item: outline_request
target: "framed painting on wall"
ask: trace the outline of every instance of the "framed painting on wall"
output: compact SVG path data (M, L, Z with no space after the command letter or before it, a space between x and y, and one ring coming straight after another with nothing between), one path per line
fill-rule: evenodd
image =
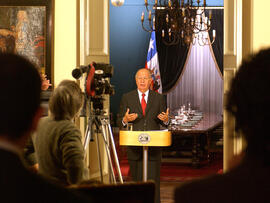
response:
M39 72L47 75L47 78L53 82L53 65L54 53L53 49L54 29L54 0L0 0L0 51L16 53L25 57L35 64Z

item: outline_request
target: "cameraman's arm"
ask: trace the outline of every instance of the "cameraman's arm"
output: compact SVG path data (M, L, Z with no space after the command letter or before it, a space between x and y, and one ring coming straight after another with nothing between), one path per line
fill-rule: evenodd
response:
M84 160L84 153L83 146L81 140L81 135L80 130L71 125L67 126L61 137L61 139L59 140L62 157L63 166L64 166L67 172L67 176L69 184L76 184L84 180L88 179L88 171L85 165Z

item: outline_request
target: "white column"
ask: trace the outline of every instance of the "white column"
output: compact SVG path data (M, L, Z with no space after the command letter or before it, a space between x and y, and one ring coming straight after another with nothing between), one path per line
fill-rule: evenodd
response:
M227 94L230 87L230 81L234 76L238 66L241 62L242 58L242 16L243 0L224 0L224 100L226 105ZM232 138L235 134L235 125L234 118L224 109L224 171L230 170L230 162L233 158L233 156L241 151L243 147L242 140Z
M79 65L87 65L93 62L100 63L98 62L109 63L109 0L78 0L80 3L79 7L80 12L79 29L78 27L80 45L79 48ZM89 143L88 154L87 159L87 163L90 169L90 178L99 178L100 174L98 161L97 157L98 157L96 146L96 141ZM99 133L100 139L100 147L102 167L104 177L104 181L107 182L108 180L109 167L106 152L104 147L104 143L100 134ZM105 96L104 106L104 110L106 110L106 115L109 115L109 96ZM81 122L81 131L83 132L87 123L85 118L85 122ZM84 90L85 85L82 79L81 86ZM90 115L90 112L87 113Z

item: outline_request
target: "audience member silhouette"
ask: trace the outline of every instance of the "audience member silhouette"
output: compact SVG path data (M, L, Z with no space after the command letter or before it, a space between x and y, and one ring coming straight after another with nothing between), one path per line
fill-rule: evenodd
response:
M268 91L270 87L270 49L265 49L243 61L240 67L232 81L227 100L226 109L234 115L236 123L236 130L245 138L247 145L242 161L236 166L223 174L214 176L184 184L175 189L175 202L222 202L226 203L243 202L269 202L270 184L270 139L268 127L270 122L270 95Z
M23 149L31 133L36 129L38 121L43 112L40 106L41 78L35 67L27 60L20 56L9 54L0 53L0 90L1 94L0 101L0 158L1 162L0 173L0 189L1 193L0 198L0 202L80 202L92 202L91 200L77 195L66 189L54 185L39 176L28 171L24 166L22 159Z

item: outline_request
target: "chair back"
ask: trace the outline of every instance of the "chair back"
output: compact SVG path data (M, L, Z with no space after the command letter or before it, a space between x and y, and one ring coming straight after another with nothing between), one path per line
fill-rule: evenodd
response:
M89 185L83 184L71 189L72 190L76 192L90 197L97 202L112 203L110 202L121 203L154 203L155 201L155 183L151 181L147 181L149 182L131 182L120 184L99 184Z

